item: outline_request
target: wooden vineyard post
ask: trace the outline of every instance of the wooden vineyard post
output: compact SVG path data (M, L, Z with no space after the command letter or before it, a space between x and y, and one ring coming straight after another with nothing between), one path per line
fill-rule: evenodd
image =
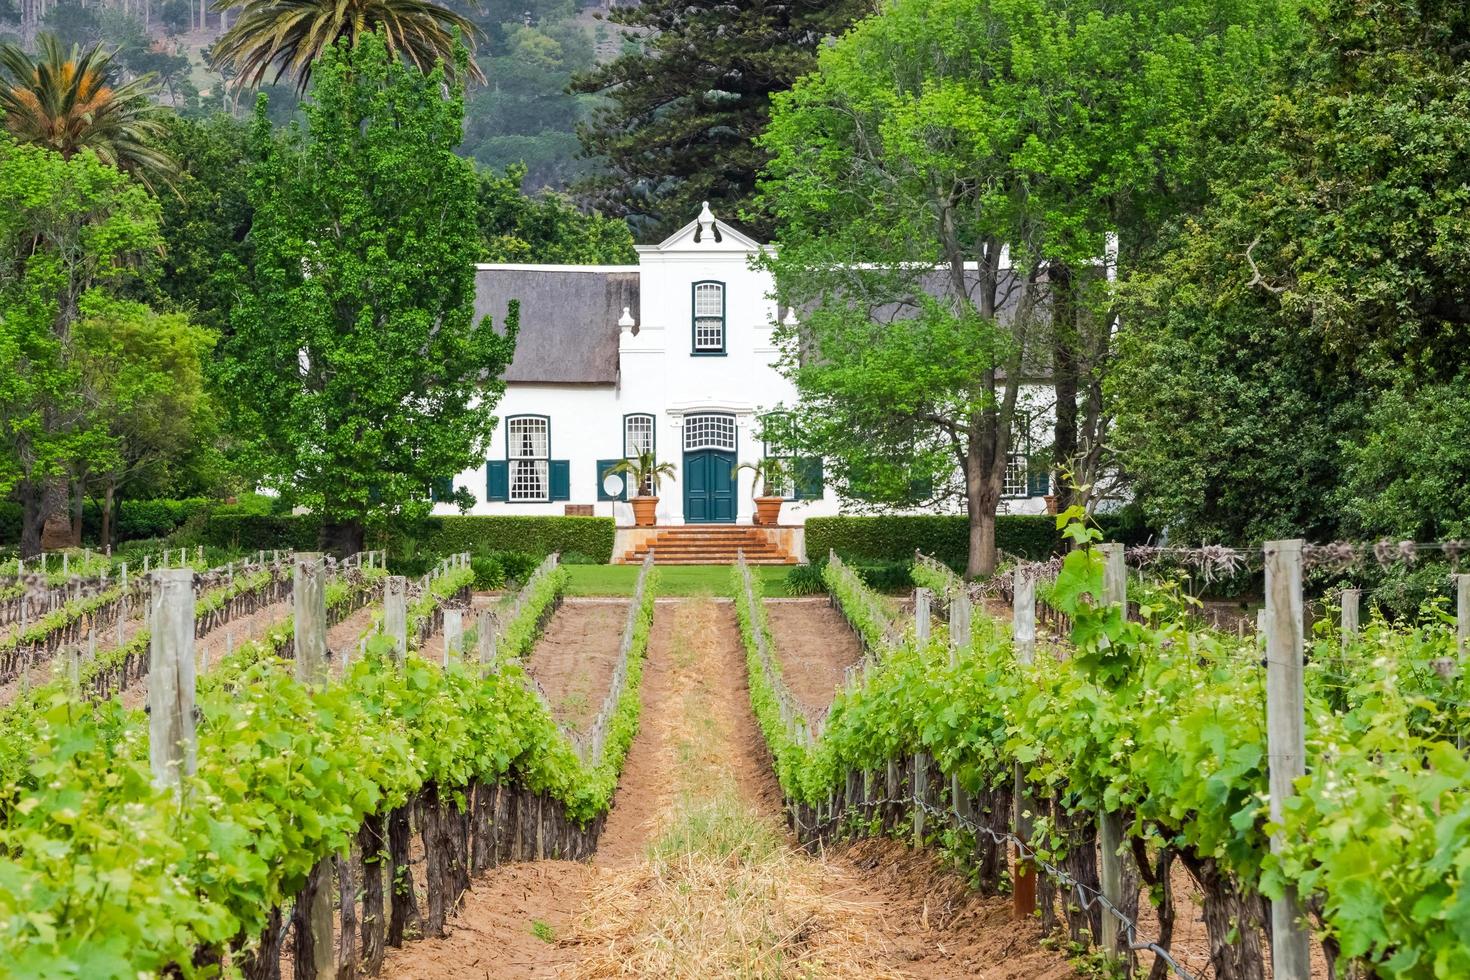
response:
M325 567L320 553L296 553L293 571L293 599L295 622L293 639L296 679L306 686L325 684L329 678L326 642ZM333 975L333 857L318 862L309 874L292 916L296 934L296 976L319 980Z
M921 750L913 754L913 808L914 846L918 848L923 846L926 812L924 808L928 798L928 758L926 753Z
M914 593L915 599L915 635L917 643L922 646L928 643L931 632L931 592L926 588L917 588Z
M951 665L957 664L960 652L969 648L971 644L971 628L972 610L971 601L967 592L961 591L950 602L949 613Z
M1453 576L1456 588L1457 630L1457 658L1463 668L1470 655L1470 574L1458 573Z
M494 620L490 610L481 610L478 615L477 628L477 641L479 662L481 666L482 674L495 669L495 649Z
M1012 634L1014 654L1019 665L1029 666L1034 662L1036 635L1035 579L1027 574L1025 569L1019 566L1013 571ZM1013 916L1019 919L1029 918L1036 906L1037 874L1035 864L1024 857L1018 847L1015 858L1016 870L1013 892ZM1012 825L1014 836L1023 841L1029 840L1031 829L1030 812L1034 806L1027 792L1023 763L1017 762L1014 769Z
M406 653L406 600L405 596L406 582L404 576L387 576L385 581L384 604L384 632L392 639L395 661L401 663Z
M443 613L443 667L448 667L453 656L462 656L463 648L463 620L461 610L445 609Z
M1358 635L1360 627L1360 607L1361 589L1343 589L1340 594L1341 613L1340 628L1341 645L1344 653Z
M1123 816L1116 811L1100 810L1098 818L1100 857L1100 884L1103 896L1114 908L1123 909L1126 905L1124 890L1124 857L1119 853L1123 843ZM1126 565L1123 545L1116 543L1108 543L1098 546L1104 557L1104 605L1121 606L1125 621L1127 617ZM1115 960L1124 959L1129 955L1128 944L1120 935L1120 922L1105 909L1101 919L1101 947L1105 955Z
M1266 635L1267 643L1267 705L1270 820L1279 825L1284 816L1285 801L1294 794L1294 781L1305 774L1302 561L1302 539L1269 541L1265 548ZM1271 902L1271 945L1274 980L1310 980L1309 935L1302 923L1303 912L1295 885L1287 882L1281 899ZM1285 843L1279 830L1271 836L1272 853L1279 853Z
M196 760L194 651L195 641L195 601L192 568L154 571L150 619L149 729L151 767L155 786L181 792L182 777L194 774Z
M293 639L296 678L306 685L327 683L328 677L326 638L325 569L320 553L296 553L293 574L293 595L295 622Z

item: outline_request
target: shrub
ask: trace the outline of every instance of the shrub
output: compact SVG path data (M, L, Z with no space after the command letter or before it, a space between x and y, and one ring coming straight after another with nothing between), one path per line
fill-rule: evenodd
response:
M833 549L844 558L856 562L911 562L915 548L958 571L965 568L968 555L968 518L957 515L887 515L866 517L843 516L810 518L806 523L806 554L822 559ZM1059 550L1062 540L1054 515L1001 515L997 517L996 534L998 550L1027 560L1043 560ZM1149 538L1151 533L1141 519L1141 511L1131 506L1096 517L1106 539L1135 545Z
M909 562L916 548L955 569L964 569L968 553L968 521L964 516L942 515L852 517L845 516L813 518L806 521L806 548L808 555L825 557L831 549L846 559L856 562ZM1045 559L1061 543L1060 533L1055 526L1055 518L1047 515L1000 515L997 519L997 542L1000 550L1030 559Z
M500 551L494 553L489 557L498 563L503 570L504 579L511 582L524 583L540 564L543 556L521 551Z
M498 558L491 556L474 556L471 560L471 567L474 574L474 587L478 590L498 590L504 586L506 578L505 570Z
M600 565L611 560L615 536L615 524L612 518L548 516L466 516L427 517L427 531L420 536L420 547L435 554L509 550L529 552L541 557L556 551L562 554L578 553L591 557Z
M575 553L598 565L611 561L615 534L614 520L605 518L544 516L431 516L415 523L410 531L369 532L366 547L386 549L396 570L402 565L404 574L413 574L408 566L431 565L438 556L464 552L484 556L508 550L531 554L539 559L555 551L567 555ZM204 525L201 536L206 543L252 550L279 548L314 549L321 521L313 515L268 515L215 512Z
M573 551L561 555L559 560L562 565L598 565L607 563L595 557L581 552Z
M116 514L118 543L139 539L166 537L192 517L209 513L217 504L213 501L201 498L186 499L122 500L117 503ZM0 542L17 543L21 533L22 509L15 501L0 501ZM88 500L83 507L83 539L86 544L101 547L102 507Z
M801 596L821 594L827 590L822 577L823 562L794 566L787 574L785 581L785 592L791 596Z
M875 591L892 593L906 590L912 588L914 583L911 574L912 562L895 561L893 562L857 563L852 566L866 585Z

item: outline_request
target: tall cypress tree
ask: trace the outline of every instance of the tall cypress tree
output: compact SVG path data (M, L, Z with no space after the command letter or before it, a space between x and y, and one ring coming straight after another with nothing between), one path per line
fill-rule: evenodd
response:
M645 0L640 5L614 7L609 20L628 28L629 51L572 81L573 91L606 94L612 103L578 129L585 154L603 158L607 164L578 187L602 211L627 218L641 237L671 232L695 216L706 199L720 216L739 220L759 237L767 238L772 227L764 216L749 212L758 174L769 156L751 141L768 125L771 94L789 89L797 78L815 68L816 52L826 38L841 34L857 19L876 10L876 0Z

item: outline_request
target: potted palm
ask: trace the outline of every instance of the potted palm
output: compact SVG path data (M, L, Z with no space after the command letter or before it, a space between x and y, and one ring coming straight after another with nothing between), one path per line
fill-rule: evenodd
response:
M658 488L663 478L672 477L677 470L672 463L658 463L652 451L647 449L635 457L622 460L607 469L602 476L625 474L631 484L629 499L633 509L635 527L649 527L656 525L656 510L659 499ZM645 486L651 490L651 494L644 495Z
M784 501L784 490L791 471L788 461L780 458L766 458L754 463L742 463L739 468L752 470L755 511L753 520L756 525L774 526L779 524L780 509Z

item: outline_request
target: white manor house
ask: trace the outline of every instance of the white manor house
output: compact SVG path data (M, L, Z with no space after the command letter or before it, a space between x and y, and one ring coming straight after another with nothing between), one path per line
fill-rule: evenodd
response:
M634 524L625 477L605 475L609 467L648 448L677 471L659 487L657 525L752 525L753 473L738 466L764 458L760 419L780 406L795 404L797 391L774 367L778 353L771 337L779 319L795 314L776 305L771 274L752 268L752 256L765 247L711 214L707 206L699 217L659 244L637 247L637 265L480 264L477 268L475 313L502 322L510 300L521 302L517 351L506 373L507 390L497 410L499 423L485 464L454 477L453 487L469 489L476 499L471 514L582 515L612 516L621 528ZM809 517L839 514L842 504L823 480L820 461L804 460L793 466L779 523L788 529L789 554L800 557L800 527ZM1043 513L1046 475L1027 474L1025 453L1019 450L1007 481L1006 509L1013 513ZM457 513L454 505L440 503L438 513Z

